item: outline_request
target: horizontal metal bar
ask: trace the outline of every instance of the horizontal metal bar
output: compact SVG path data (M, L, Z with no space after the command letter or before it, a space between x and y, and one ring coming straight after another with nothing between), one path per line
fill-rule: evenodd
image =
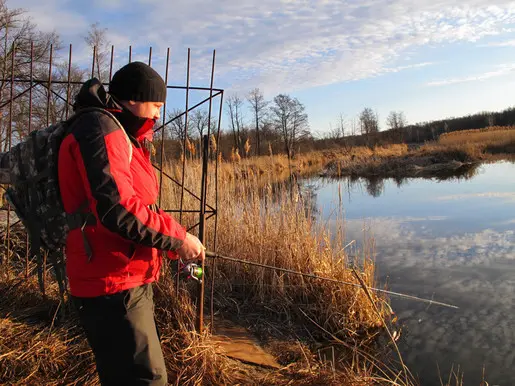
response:
M172 89L178 89L185 90L189 88L190 90L203 91L209 91L212 89L205 87L195 86L185 87L187 86L169 85L168 84L167 88ZM15 78L13 83L30 83L31 79ZM68 80L52 80L51 84L68 84ZM44 83L48 83L48 80L34 79L33 82L39 84ZM69 84L75 85L79 85L84 84L84 82L78 81L70 81ZM11 82L10 78L8 79L0 78L0 82ZM213 91L220 92L224 91L221 89L213 88ZM103 83L104 86L108 86L110 83Z
M188 113L192 111L196 108L214 98L222 94L222 90L205 99L195 105L191 107L187 110ZM180 118L186 114L186 112L182 112L182 113L172 118L163 125L160 126L154 131L157 132L167 125Z
M200 210L182 210L182 212L185 213L200 213ZM177 210L173 209L175 210L163 210L164 212L169 213L180 213L181 211L181 210ZM212 211L206 210L205 213L211 213L216 214L216 211Z
M167 88L174 89L185 89L201 91L210 91L211 89L206 87L190 86L191 87L181 86L167 86ZM214 88L212 90L217 92L221 92L224 90L222 89Z

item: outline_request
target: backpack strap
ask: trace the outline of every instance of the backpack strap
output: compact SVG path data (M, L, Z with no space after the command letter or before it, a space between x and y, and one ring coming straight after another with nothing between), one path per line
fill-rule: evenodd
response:
M43 259L41 251L41 233L43 228L41 224L37 221L32 220L27 223L27 229L29 237L29 249L31 257L36 257L37 261L38 281L40 289L44 298L46 297L45 290ZM36 209L34 206L37 201L37 191L35 185L31 185L29 188L29 193L32 197L32 206L31 211L35 213Z
M133 155L133 150L131 140L125 129L118 120L111 112L106 109L101 108L97 107L89 107L78 110L74 115L69 121L70 122L75 119L81 114L91 112L98 112L108 116L112 119L123 132L125 136L129 149L129 164L131 163Z
M67 284L66 279L65 265L63 257L63 254L61 250L55 250L49 252L49 257L50 261L53 266L55 273L56 279L58 283L60 296L62 304L63 306L65 303L65 296Z
M92 212L84 212L84 210L88 208L89 203L86 199L81 205L75 212L66 214L67 222L70 230L76 229L80 229L81 231L84 247L85 250L88 257L88 262L90 262L92 258L93 252L90 244L86 236L85 231L85 227L89 225L93 226L97 224L96 219Z
M74 213L66 214L68 226L70 230L75 229L80 229L82 236L85 251L88 257L88 262L92 260L93 252L91 246L87 239L84 228L89 225L95 225L97 224L95 216L90 212L85 213L84 210L88 208L89 202L86 200ZM105 109L96 107L90 107L81 109L76 112L73 117L68 120L68 125L82 114L90 112L96 112L104 114L111 118L124 134L128 145L129 153L129 164L131 163L133 155L133 146L128 134L116 117L110 112Z

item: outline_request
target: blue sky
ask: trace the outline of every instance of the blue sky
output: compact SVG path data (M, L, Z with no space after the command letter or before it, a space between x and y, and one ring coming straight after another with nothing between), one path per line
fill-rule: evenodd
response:
M58 31L64 44L74 43L74 60L85 60L90 54L82 40L91 23L98 22L108 30L109 41L116 46L117 62L121 65L127 58L128 45L132 45L135 59L146 60L149 45L153 47L154 65L163 74L167 46L171 48L172 64L171 83L184 84L187 47L192 49L192 84L208 86L212 49L217 51L215 86L225 89L227 94L237 93L243 97L251 88L260 87L268 100L279 93L290 93L306 105L312 131L319 133L328 131L331 123L334 127L340 113L352 120L365 106L377 110L383 129L390 110L403 110L410 123L461 115L486 110L500 110L515 104L515 2L476 0L339 0L217 0L89 0L8 0L8 7L23 7L42 31Z

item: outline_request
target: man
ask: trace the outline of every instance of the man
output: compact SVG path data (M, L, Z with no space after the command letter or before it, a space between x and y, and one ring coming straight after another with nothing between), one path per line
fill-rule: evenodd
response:
M161 263L161 251L168 251L184 260L205 259L205 249L198 238L188 233L170 216L160 210L153 210L160 189L144 142L152 140L153 128L166 97L166 86L159 74L146 64L134 62L121 68L112 78L108 95L98 80L90 79L82 88L76 98L74 117L70 121L70 134L65 137L59 149L59 183L64 207L67 213L83 212L90 215L82 228L70 230L66 243L67 271L72 298L78 309L80 320L95 357L98 374L102 385L167 385L166 369L155 323L151 283L158 279Z

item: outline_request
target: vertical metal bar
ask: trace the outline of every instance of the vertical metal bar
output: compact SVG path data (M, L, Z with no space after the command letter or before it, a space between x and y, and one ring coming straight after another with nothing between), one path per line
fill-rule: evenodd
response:
M210 136L211 132L210 133L211 127L211 122L212 106L213 94L214 74L215 66L216 50L213 50L212 66L211 71L210 92L209 104L208 123L208 137Z
M67 91L66 102L65 113L65 117L67 120L69 116L70 96L70 91L71 83L70 85L71 78L72 48L72 44L70 44L69 47L68 71L67 84Z
M161 141L160 160L159 183L159 193L158 206L161 207L162 201L163 179L163 172L164 164L163 166L164 158L164 151L165 149L164 144L165 138L164 133L165 135L166 113L166 98L165 100L163 110L163 127L161 133ZM170 51L170 47L167 50L167 55L165 69L165 85L168 86L169 61Z
M28 128L28 132L29 134L32 130L31 123L32 125L32 120L33 92L33 77L34 49L34 44L35 43L31 42L30 64L30 80L29 101L29 115Z
M205 220L206 198L207 176L208 170L209 148L209 136L204 134L203 141L203 158L201 183L200 206L199 231L199 239L204 245L205 241ZM197 317L197 329L200 334L202 334L204 325L204 282L204 278L198 283L198 291L197 298L198 302ZM203 273L205 266L204 261L203 259L202 264Z
M108 82L109 84L112 78L113 63L114 59L114 45L112 45L111 48L110 62L109 75L109 76Z
M217 140L217 145L215 155L216 158L215 163L215 209L217 212L219 199L218 190L218 182L219 156L220 148L219 144L221 129L221 122L223 110L223 90L220 95L219 116L218 120L217 135L216 142ZM216 274L216 265L217 261L216 257L212 259L211 285L210 302L211 330L213 332L214 322L214 284L215 286L214 278ZM213 241L213 250L216 254L217 250L217 233L218 219L218 215L216 212L215 219Z
M180 217L179 222L182 223L184 195L185 170L186 158L186 141L188 133L188 121L189 99L189 93L190 71L190 48L188 48L187 65L187 82L186 86L185 117L185 131L183 141L183 148L184 154L182 166L182 177L181 188L180 211Z
M11 64L11 74L10 97L10 101L11 99L10 108L10 112L9 131L8 146L10 152L12 145L12 126L13 121L12 119L13 113L13 109L14 87L14 81L15 63L16 47L14 42L12 43Z
M190 64L190 48L188 48L187 67L187 73L185 111L185 131L183 141L183 150L182 173L181 189L180 204L180 210L179 221L182 225L183 212L184 194L185 173L186 155L186 142L188 131L188 120L189 98ZM179 273L176 278L176 290L178 296L179 290ZM178 262L179 265L179 259Z
M50 45L49 64L48 78L47 97L47 113L46 126L50 126L50 100L51 96L52 76L52 70L53 48L53 44ZM43 256L42 282L43 290L45 291L46 285L46 271L47 257L47 253L44 253ZM43 291L43 296L45 296L45 292Z
M216 50L213 50L212 66L211 71L210 87L209 104L208 116L207 145L208 148L207 153L209 159L209 143L211 132L211 119L212 111L213 93L214 75L216 52ZM211 296L210 305L211 327L211 331L213 331L214 325L213 306L213 301ZM207 201L208 187L208 182L206 177L205 186L205 190L204 194ZM215 277L211 275L211 287L214 291L214 283ZM202 265L202 269L204 273L205 263L203 260ZM202 288L202 300L204 297L204 288ZM201 240L206 246L207 242L205 239ZM206 167L206 175L207 173L207 165ZM204 206L204 212L205 210L205 204Z
M132 47L130 44L129 49L129 57L128 59L130 64L132 61Z
M32 91L33 87L33 76L34 48L34 44L31 40L30 64L30 79L29 102L29 106L28 129L28 136L32 130L32 113L33 95ZM25 275L27 279L29 275L29 253L30 249L29 240L29 234L27 231L26 238L26 248Z
M13 115L13 111L14 83L14 77L15 59L16 49L15 42L12 43L11 58L11 73L10 96L9 118L8 135L8 149L10 152L12 145L12 137ZM8 205L6 225L6 233L7 237L6 241L7 245L6 264L7 270L6 270L8 279L10 275L9 263L11 251L10 244L10 215L11 209L9 203Z
M51 95L52 69L53 49L53 44L50 45L49 64L48 77L47 98L47 108L46 112L47 116L46 121L46 126L50 126L50 105Z
M9 259L10 252L9 247L10 242L9 238L10 226L10 206L8 202L7 209L6 238L6 239L3 241L7 243L7 255L5 260L6 268L6 274L8 279L10 278ZM8 35L9 29L7 24L6 29L4 44L4 54L5 52L3 63L3 76L7 78L7 67L8 45ZM11 67L11 77L10 108L10 118L12 122L12 115L13 91L13 84L14 80L13 73L14 69L14 65L12 62ZM5 143L3 146L4 151L6 151L9 145L9 141L6 134ZM11 59L13 63L14 55L14 40L13 42L11 51L13 55ZM0 259L0 262L3 262L3 259ZM0 99L1 97L4 95L0 95ZM6 104L2 104L2 108L3 106ZM10 125L12 126L11 122Z
M92 65L91 72L91 79L94 78L95 63L96 55L96 46L94 46L93 49Z
M152 60L152 47L150 47L149 50L149 52L148 65L151 66Z

